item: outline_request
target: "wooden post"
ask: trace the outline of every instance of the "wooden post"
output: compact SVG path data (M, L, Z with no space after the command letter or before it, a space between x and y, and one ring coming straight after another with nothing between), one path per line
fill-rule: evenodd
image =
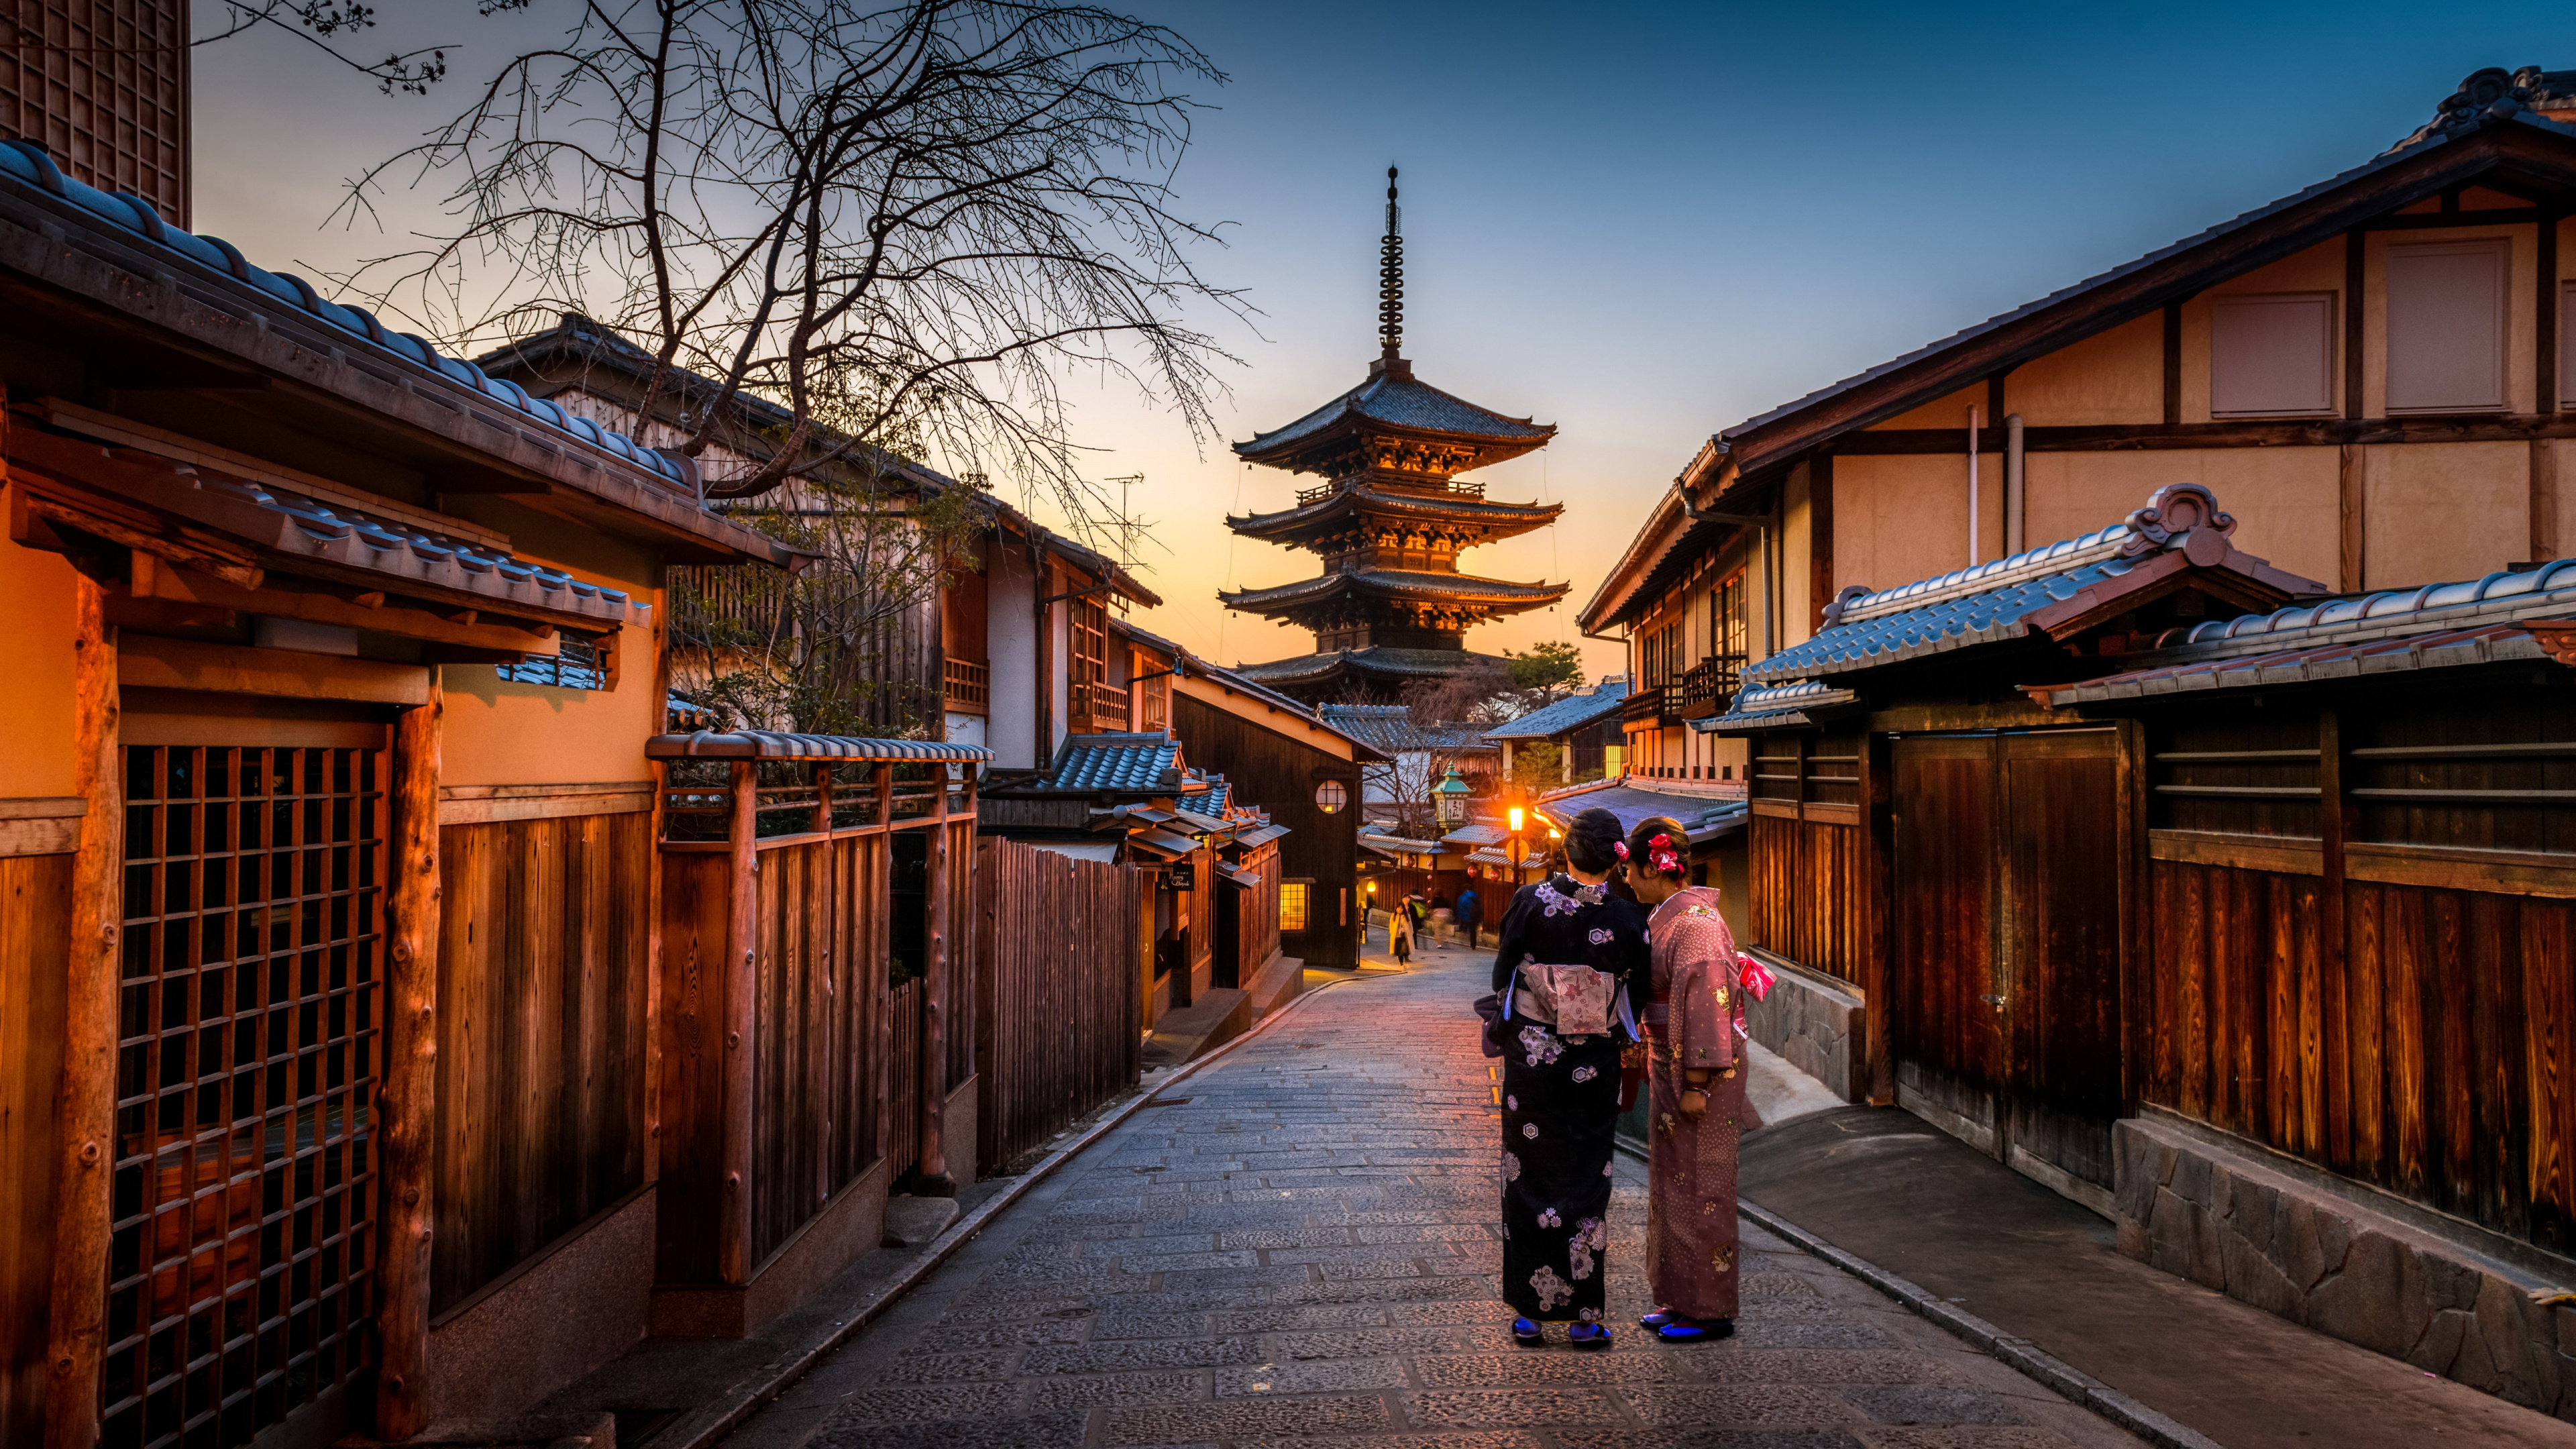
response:
M751 1202L755 1029L757 897L757 760L736 760L730 770L729 901L724 1012L725 1048L721 1098L723 1201L718 1256L719 1281L729 1284L747 1284L750 1270Z
M2321 850L2319 900L2320 1053L2326 1062L2324 1111L2327 1137L2324 1147L2330 1167L2347 1173L2372 1164L2356 1163L2351 1130L2352 1072L2346 988L2348 954L2347 875L2346 847L2355 822L2348 810L2339 711L2328 707L2319 713L2319 790Z
M921 1118L919 1175L926 1195L954 1195L955 1187L945 1165L944 1114L947 1094L945 1009L949 970L948 933L951 925L949 904L950 830L946 822L945 766L941 766L933 781L940 806L929 829L929 899L928 946L923 993L920 1102Z
M99 1440L107 1280L111 1234L123 872L123 816L116 631L104 622L100 586L86 574L75 574L74 787L88 805L74 861L61 1084L56 1103L57 1170L49 1329L45 1441L47 1449L88 1449Z
M874 876L879 893L862 903L862 909L876 927L877 952L855 968L866 973L863 984L875 1013L875 1072L874 1151L880 1160L892 1151L892 1027L893 1007L888 966L890 955L890 914L881 906L891 882L892 854L891 822L892 764L878 761L873 768L877 832L871 843L877 851L878 869Z
M377 1435L387 1441L411 1437L429 1426L427 1358L433 1245L438 975L442 894L438 812L442 757L443 689L433 667L428 703L402 712L396 724L390 787L393 839L387 930L389 937L383 1071L378 1094L380 1168L383 1179L379 1231Z

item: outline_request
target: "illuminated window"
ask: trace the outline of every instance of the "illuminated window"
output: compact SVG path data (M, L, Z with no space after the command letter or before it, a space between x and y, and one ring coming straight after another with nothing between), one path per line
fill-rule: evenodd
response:
M1348 796L1345 784L1338 780L1326 780L1318 785L1314 797L1317 808L1325 814L1336 814L1348 804Z
M1279 901L1279 929L1283 932L1302 932L1309 929L1309 911L1312 882L1290 881L1281 883Z

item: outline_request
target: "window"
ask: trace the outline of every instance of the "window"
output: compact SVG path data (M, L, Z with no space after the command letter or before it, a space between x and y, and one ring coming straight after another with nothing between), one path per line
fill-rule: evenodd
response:
M2505 357L2508 244L2501 240L2390 247L2386 263L2387 412L2396 413L2491 411L2505 407Z
M502 680L580 690L604 690L608 683L608 651L598 644L565 636L559 639L559 654L552 657L531 657L518 664L496 665L496 673Z
M2211 330L2211 406L2214 417L2245 417L2317 415L2334 413L2333 376L2336 298L2332 292L2221 297L2213 301Z
M1308 881L1283 881L1280 887L1278 928L1283 933L1309 930L1309 914L1312 884Z
M1317 786L1314 797L1317 809L1328 815L1337 813L1347 806L1348 792L1345 783L1339 780L1325 780Z
M1717 585L1710 593L1710 637L1713 654L1741 659L1747 653L1746 576L1742 569L1738 569Z

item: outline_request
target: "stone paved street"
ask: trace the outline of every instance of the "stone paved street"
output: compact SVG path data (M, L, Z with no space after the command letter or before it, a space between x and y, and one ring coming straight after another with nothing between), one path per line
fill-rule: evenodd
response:
M864 1446L1416 1445L1463 1449L1509 1446L1871 1446L1876 1449L2033 1449L2138 1443L1834 1270L1747 1225L1746 1309L1735 1341L1686 1348L1659 1344L1640 1331L1644 1170L1622 1157L1609 1267L1617 1346L1606 1354L1516 1347L1499 1297L1493 1100L1466 1003L1482 989L1480 960L1440 950L1409 976L1371 976L1333 986L1224 1059L1179 1083L1023 1200L903 1303L734 1434L727 1449L860 1449Z

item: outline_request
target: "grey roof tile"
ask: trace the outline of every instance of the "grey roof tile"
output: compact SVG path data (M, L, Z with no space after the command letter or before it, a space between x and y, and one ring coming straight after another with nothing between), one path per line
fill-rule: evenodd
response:
M1629 680L1623 675L1599 681L1590 691L1569 696L1484 732L1487 741L1541 739L1578 730L1618 714L1630 692Z

